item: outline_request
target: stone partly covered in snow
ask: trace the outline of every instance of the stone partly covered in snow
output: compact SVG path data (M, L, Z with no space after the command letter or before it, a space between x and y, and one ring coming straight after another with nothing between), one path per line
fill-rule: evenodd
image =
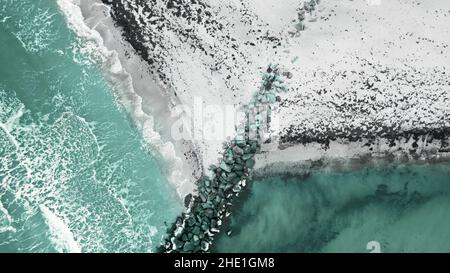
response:
M316 10L316 6L319 4L319 0L308 0L303 2L303 6L301 6L298 10L298 21L296 25L295 24L295 29L298 33L292 32L289 33L292 35L296 35L301 31L305 30L306 26L305 21L307 18L307 14L311 14Z
M229 165L224 161L223 160L220 164L220 168L225 171L227 172L231 172L231 168L230 165Z
M181 215L168 231L168 236L164 241L161 247L163 252L207 252L214 238L214 234L218 232L224 218L230 215L229 208L232 204L234 199L243 189L251 171L255 164L254 156L259 151L261 143L260 131L268 125L266 120L261 117L270 113L270 109L277 100L264 98L274 98L279 92L284 92L288 89L283 83L278 66L270 65L263 77L261 87L254 97L251 107L247 107L247 122L240 126L237 131L241 132L232 141L223 144L224 151L222 159L219 163L219 167L212 165L208 168L213 172L213 177L203 177L198 180L198 195L191 198L191 202L188 213ZM251 126L257 127L252 131ZM231 231L226 233L231 236Z

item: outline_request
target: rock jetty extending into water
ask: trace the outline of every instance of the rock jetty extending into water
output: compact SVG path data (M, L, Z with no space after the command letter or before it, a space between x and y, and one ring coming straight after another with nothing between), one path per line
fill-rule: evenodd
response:
M255 94L249 104L245 106L246 122L237 129L236 137L223 145L224 150L222 159L218 165L211 165L209 169L213 172L213 176L204 176L198 182L198 195L189 199L189 210L177 218L175 222L168 231L168 236L163 242L161 251L168 252L207 252L220 228L225 217L229 217L229 209L234 200L244 188L249 175L255 164L254 156L259 151L264 132L268 131L270 120L270 113L279 101L278 93L288 91L283 82L283 76L278 67L271 64L263 76L261 87ZM288 72L283 75L290 76Z

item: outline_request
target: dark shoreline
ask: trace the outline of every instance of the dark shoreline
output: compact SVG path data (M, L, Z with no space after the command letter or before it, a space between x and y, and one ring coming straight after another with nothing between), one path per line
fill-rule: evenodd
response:
M174 49L172 44L164 42L164 32L173 32L187 47L200 52L211 60L210 71L223 71L225 81L230 85L230 78L240 78L240 75L246 72L245 68L240 68L234 65L236 59L246 62L245 53L240 49L243 45L239 44L236 38L227 30L228 22L217 16L216 11L205 0L169 0L165 1L159 0L137 0L132 4L120 1L100 0L106 5L111 6L111 15L117 27L121 28L122 36L134 49L139 56L148 63L152 69L151 73L165 85L170 86L172 81L166 73L171 69L166 59ZM204 28L208 34L227 46L231 52L227 54L223 54L220 49L202 40L195 31L196 27ZM253 22L254 17L250 22L255 28L255 33L258 33L257 40L269 44L276 48L281 45L279 38L262 30L260 26ZM148 18L156 18L146 22L141 18L136 18L139 8L144 12ZM247 48L252 48L250 44L245 44ZM233 85L231 89L237 89Z
M396 146L395 141L406 141L413 139L414 141L411 147L411 151L417 149L417 142L421 140L424 141L426 140L427 144L431 143L435 141L440 141L442 150L449 149L450 152L450 127L436 128L420 128L402 131L397 130L395 127L380 126L372 126L373 130L368 130L364 131L358 128L353 130L345 131L330 130L325 132L310 130L306 132L295 132L292 125L282 137L281 135L280 145L280 149L299 144L307 145L305 144L318 143L323 145L324 149L328 148L331 141L344 140L351 142L359 142L366 141L365 146L372 146L377 139L385 139L389 141L389 146L392 147Z

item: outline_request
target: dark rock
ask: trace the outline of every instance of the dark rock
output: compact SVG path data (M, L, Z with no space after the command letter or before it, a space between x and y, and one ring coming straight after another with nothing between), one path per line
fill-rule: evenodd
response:
M241 171L244 170L244 166L240 164L234 164L233 167L233 169L237 171Z
M208 218L212 218L214 215L214 213L212 209L207 209L205 210L205 214Z
M247 153L249 154L244 154L244 156L242 158L243 160L247 160L253 157L255 155L252 153Z
M234 158L232 157L226 157L224 160L224 162L230 165L234 163Z
M189 226L193 226L195 223L195 219L191 218L189 218L188 220L187 218L186 224Z
M201 250L205 251L209 250L208 249L209 244L205 241L202 241L201 244Z
M227 181L224 177L220 177L219 180L220 184L219 182L219 189L224 187L222 186L227 183Z
M227 172L223 172L221 175L221 177L225 179L226 181L228 176L227 173Z
M187 242L184 244L183 251L188 252L192 252L194 250L194 246L191 242Z
M228 165L223 161L222 161L220 165L220 168L225 171L227 172L231 172L231 167Z
M195 247L194 245L194 249L193 252L196 253L201 251L201 246L200 245L196 245Z
M202 232L201 231L199 227L197 225L192 231L193 234L198 235Z
M218 194L218 196L222 199L225 197L223 189L219 189Z
M209 230L209 229L208 225L205 224L204 223L201 227L203 231L205 231Z
M181 240L174 239L173 242L174 246L175 244L176 249L182 249L183 247L183 242L179 241Z
M235 185L236 184L241 180L240 177L235 177L234 179L233 177L232 184Z
M242 148L238 146L234 146L233 148L233 152L237 155L241 155L245 152L244 151Z
M186 208L188 208L190 203L192 199L192 194L189 194L185 196L184 200L184 204Z
M287 71L288 72L284 72L281 74L289 79L290 79L294 76L293 75L291 72ZM299 15L300 17L300 14Z
M202 202L206 202L207 200L205 195L204 195L201 191L199 195L202 201Z
M255 164L255 161L252 159L250 159L246 161L246 166L249 168L253 168Z
M238 176L239 177L243 177L244 173L242 170L236 170L235 172Z
M232 187L233 189L233 184L229 183L231 184L227 184L225 188L224 187L225 192L228 192Z
M253 153L252 150L251 145L246 145L244 149L244 153L247 154L251 154L253 157Z
M212 190L211 188L212 192L215 192L215 187L216 189L218 185L218 181L215 179L214 178L211 182Z
M242 158L240 157L239 157L235 159L235 163L238 164L243 164L244 162Z
M240 140L236 140L236 143L239 147L244 148L246 144L246 141L242 139Z
M206 224L209 225L210 223L210 217L209 219L206 215L206 213L202 219L202 224Z

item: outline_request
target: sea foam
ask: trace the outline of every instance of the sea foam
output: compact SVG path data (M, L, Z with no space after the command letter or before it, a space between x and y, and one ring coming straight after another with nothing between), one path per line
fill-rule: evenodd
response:
M45 206L41 205L39 207L44 218L49 228L50 235L50 239L54 247L58 252L63 253L81 253L81 249L75 239L73 234L69 228L62 219L61 219L55 214Z

